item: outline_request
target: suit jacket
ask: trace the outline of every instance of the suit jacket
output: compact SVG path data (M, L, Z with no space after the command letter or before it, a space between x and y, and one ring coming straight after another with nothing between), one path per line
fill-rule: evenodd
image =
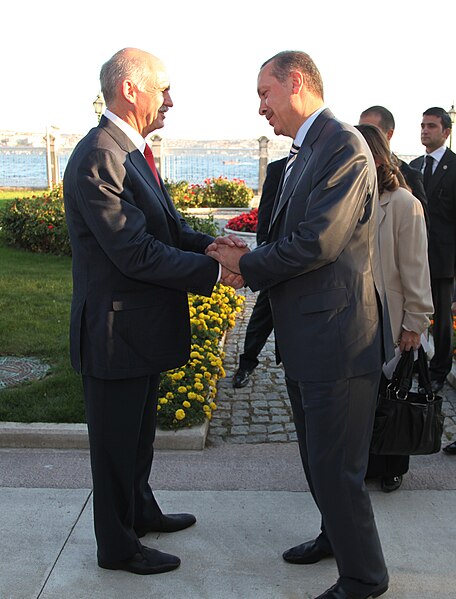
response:
M436 278L454 278L456 271L456 154L447 148L431 178L429 186L426 191L430 223L429 232L429 247L428 252L430 265L431 277ZM422 171L425 156L421 156L410 162L410 166Z
M189 358L190 332L187 291L210 296L218 275L218 263L202 253L213 238L192 230L178 214L163 186L159 187L145 158L126 135L111 121L102 116L99 126L91 130L75 148L66 168L64 179L64 200L73 258L73 295L70 330L71 363L78 372L100 378L113 379L135 377L158 373L184 364Z
M293 379L303 381L339 380L361 375L380 369L383 358L381 348L382 339L379 313L378 298L385 298L380 268L378 248L378 196L375 165L364 138L354 128L335 119L327 108L315 120L305 138L283 190L279 191L273 213L267 244L241 257L240 268L245 280L252 289L269 288L277 344L287 373ZM384 331L386 338L387 358L392 355L391 331L387 319Z
M398 159L400 170L413 195L421 202L423 209L427 229L429 229L429 221L427 197L424 189L423 176L421 172L415 168L412 167L402 160Z
M430 323L429 315L433 313L433 307L427 251L427 234L422 205L407 189L400 188L392 192L384 192L380 198L380 251L393 340L398 341L403 325L408 329L420 334L426 330Z
M258 208L258 220L256 234L258 246L266 241L273 208L276 195L287 159L287 157L272 162L267 166L266 176Z

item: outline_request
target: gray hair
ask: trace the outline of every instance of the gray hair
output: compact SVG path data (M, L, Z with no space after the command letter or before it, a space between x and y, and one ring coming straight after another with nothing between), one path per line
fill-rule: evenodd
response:
M291 71L296 70L302 73L306 87L311 92L322 99L324 98L323 84L320 72L311 58L307 53L300 51L282 51L269 59L260 67L262 68L272 62L272 74L279 82L284 83Z
M151 74L149 64L137 55L133 56L131 52L128 52L129 48L125 48L115 53L108 61L104 63L101 69L100 74L101 91L107 105L115 99L117 92L118 84L125 79L128 78L135 82L138 87L142 87L150 80Z

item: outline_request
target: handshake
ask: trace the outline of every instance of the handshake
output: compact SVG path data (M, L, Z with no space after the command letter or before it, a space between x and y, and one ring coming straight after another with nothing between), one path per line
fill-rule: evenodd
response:
M245 283L240 271L239 261L242 256L250 251L246 243L235 235L231 234L226 236L216 238L205 250L206 255L218 261L222 265L222 270L220 282L226 285L230 285L236 289L243 287Z

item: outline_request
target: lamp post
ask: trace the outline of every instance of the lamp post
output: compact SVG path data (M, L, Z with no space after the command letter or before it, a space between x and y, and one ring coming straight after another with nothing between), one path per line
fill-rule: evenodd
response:
M101 93L99 93L93 103L94 110L97 116L98 121L99 123L105 105L103 97Z
M453 128L456 122L456 111L453 104L448 112L449 115L453 126L450 133L450 139L449 146L451 150L452 148L452 140Z

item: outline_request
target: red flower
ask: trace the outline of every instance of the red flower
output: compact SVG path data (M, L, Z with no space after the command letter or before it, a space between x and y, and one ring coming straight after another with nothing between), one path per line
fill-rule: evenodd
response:
M51 230L54 228L54 225L50 224L49 226L48 224L48 229Z
M227 228L235 231L242 232L249 232L254 233L256 232L258 217L258 209L254 208L249 212L241 214L229 220L227 224Z

